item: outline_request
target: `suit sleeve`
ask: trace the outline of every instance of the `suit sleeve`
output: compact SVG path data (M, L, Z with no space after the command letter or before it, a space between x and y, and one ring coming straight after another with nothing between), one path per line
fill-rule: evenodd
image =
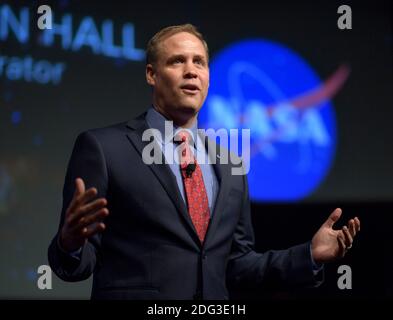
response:
M98 192L98 197L105 197L107 192L108 184L108 177L105 159L101 146L95 136L92 132L86 131L77 137L68 166L63 191L63 202L59 227L57 232L50 245L48 251L48 257L49 263L54 273L62 279L66 281L80 281L86 279L91 275L95 268L97 263L101 238L100 234L90 237L82 249L78 258L67 253L61 250L58 243L58 239L60 231L64 222L65 213L72 199L75 189L75 180L78 176L83 179L86 186L86 190L91 187L97 188Z
M323 275L322 270L319 275L314 275L312 265L311 255L309 243L298 245L285 250L271 250L264 253L258 253L254 251L254 235L251 218L247 176L243 175L244 193L242 203L242 210L239 221L234 234L231 251L228 263L227 274L228 285L233 288L257 288L266 287L283 288L315 286L320 283L320 279Z

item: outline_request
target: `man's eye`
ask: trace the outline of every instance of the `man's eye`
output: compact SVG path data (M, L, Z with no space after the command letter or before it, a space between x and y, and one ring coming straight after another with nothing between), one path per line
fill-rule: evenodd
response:
M205 66L205 64L204 60L195 60L195 64L196 64L200 66Z

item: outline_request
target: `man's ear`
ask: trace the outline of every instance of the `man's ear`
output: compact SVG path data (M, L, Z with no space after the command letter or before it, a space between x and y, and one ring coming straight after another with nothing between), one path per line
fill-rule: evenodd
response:
M154 68L152 64L147 64L146 67L146 79L148 84L152 86L156 85L155 84L155 75Z

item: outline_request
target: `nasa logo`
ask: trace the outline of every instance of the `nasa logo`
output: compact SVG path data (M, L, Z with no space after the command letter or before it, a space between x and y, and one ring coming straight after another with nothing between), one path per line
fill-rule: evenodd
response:
M215 56L210 65L211 73L209 94L199 116L199 122L202 128L251 129L250 155L251 159L249 176L250 196L254 201L269 201L274 202L299 200L307 196L315 190L323 180L331 167L336 145L336 124L332 104L329 99L339 90L349 75L349 68L343 65L323 83L307 63L298 55L284 46L266 40L250 40L237 43L228 47Z

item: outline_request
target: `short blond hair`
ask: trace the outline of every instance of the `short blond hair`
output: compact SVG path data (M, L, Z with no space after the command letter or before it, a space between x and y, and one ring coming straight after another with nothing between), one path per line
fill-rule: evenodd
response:
M146 64L153 64L157 61L159 52L159 44L167 38L173 35L178 33L185 32L189 33L197 37L201 41L204 46L206 52L207 60L209 60L209 53L208 46L203 36L197 29L194 25L190 24L184 24L180 25L169 26L164 28L157 32L149 41L147 45L146 52Z

